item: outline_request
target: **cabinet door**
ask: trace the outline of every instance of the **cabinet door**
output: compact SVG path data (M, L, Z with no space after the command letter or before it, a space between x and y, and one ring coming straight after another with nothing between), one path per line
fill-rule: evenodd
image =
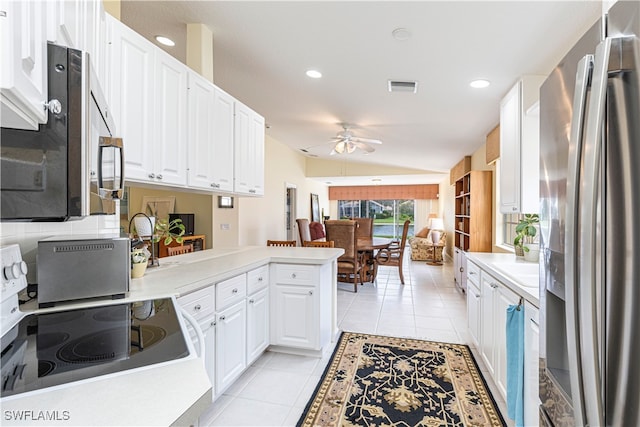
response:
M316 302L315 287L276 284L274 289L272 312L275 316L272 320L273 344L294 347L317 350L319 349L319 310Z
M538 425L539 419L538 411L539 401L539 313L538 309L529 303L525 303L525 337L524 352L525 356L524 367L524 425L529 426L533 426Z
M125 150L125 168L127 180L147 182L156 182L153 166L154 151L155 147L152 143L152 116L154 111L152 87L155 47L141 36L114 18L107 18L112 41L110 46L111 80L109 86L110 105L118 132L122 136Z
M474 344L478 347L480 342L481 324L481 296L480 289L468 281L467 296L468 330Z
M263 117L252 111L252 114L250 128L250 136L251 146L250 151L252 155L250 172L251 172L249 192L254 195L264 195L264 148L265 122Z
M216 87L214 91L213 141L213 157L211 167L211 176L214 190L231 192L234 188L234 98L220 89Z
M259 357L269 344L269 294L268 288L260 291L248 297L247 302L247 365L249 365Z
M242 103L235 101L234 131L234 192L245 194L250 194L252 173L250 170L252 161L251 144L251 117L252 111Z
M155 58L155 96L153 126L155 133L151 155L154 154L154 170L156 182L177 185L186 185L187 172L186 168L187 108L186 104L187 88L187 67L163 51L156 49Z
M522 98L522 83L518 82L507 94L503 99L500 105L500 201L501 205L500 209L502 213L508 213L519 212L520 208L520 186L521 166L520 147Z
M218 395L224 392L225 389L237 379L246 367L246 306L244 300L219 313L217 318L216 333L216 357L215 388Z
M214 92L215 88L213 84L195 72L190 71L188 77L189 81L188 94L188 114L189 118L188 135L188 185L192 187L212 190L212 179L213 169L215 137L214 133L215 127L215 103Z
M494 344L495 350L494 355L495 365L495 381L504 399L506 399L507 369L506 356L506 314L507 308L511 305L517 305L519 302L519 296L497 281L498 286L495 290L494 323Z
M486 365L487 369L492 377L495 375L494 358L495 336L494 313L494 291L497 287L497 283L494 278L483 271L481 274L481 280L480 285L481 297L480 310L481 314L480 329L480 346L482 358Z
M47 114L43 106L47 101L47 47L45 17L45 3L40 1L0 1L0 9L4 14L0 28L0 44L3 61L2 71L0 75L0 83L1 127L31 130L37 130L39 125L47 122Z

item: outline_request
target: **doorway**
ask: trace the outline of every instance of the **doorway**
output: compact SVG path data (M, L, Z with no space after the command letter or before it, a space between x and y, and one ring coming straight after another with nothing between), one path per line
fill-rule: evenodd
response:
M296 228L297 208L296 210L297 202L297 187L293 184L285 183L286 192L285 199L285 218L286 240L296 240L297 233Z

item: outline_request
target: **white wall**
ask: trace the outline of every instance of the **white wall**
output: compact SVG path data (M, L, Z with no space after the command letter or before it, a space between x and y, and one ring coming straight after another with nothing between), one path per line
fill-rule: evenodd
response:
M265 143L265 195L261 198L236 198L239 207L237 228L239 245L265 245L267 240L285 240L287 235L285 220L286 183L296 185L297 193L297 218L311 218L310 193L318 194L320 210L324 208L325 214L329 211L328 189L326 184L305 177L305 157L297 153L283 144L267 136Z

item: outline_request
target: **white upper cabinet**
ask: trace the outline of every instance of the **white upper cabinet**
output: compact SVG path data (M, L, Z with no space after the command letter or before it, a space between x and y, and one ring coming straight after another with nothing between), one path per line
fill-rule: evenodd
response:
M264 118L240 102L236 101L235 106L235 176L234 191L237 193L251 195L264 195Z
M188 82L188 185L195 188L212 189L211 163L214 158L213 154L214 144L214 112L215 108L214 93L215 89L214 85L194 71L189 71Z
M127 180L175 185L186 185L186 126L187 68L169 55L161 51L143 37L113 18L109 18L111 42L110 49L111 78L109 83L110 103L118 131L122 135L125 149L125 167Z
M189 108L189 138L188 183L190 187L229 192L233 192L233 148L234 126L234 98L218 88L197 73L189 70L189 92L188 96Z
M546 78L543 76L524 76L505 96L500 105L500 209L502 213L539 213L539 116L536 108L539 98L539 88Z
M234 109L235 99L224 91L216 87L214 93L214 138L213 159L211 165L211 172L213 187L215 190L233 192L234 162Z
M2 127L30 130L37 130L39 125L47 122L47 116L44 105L47 101L47 47L45 17L46 3L38 1L0 1L0 8L0 49L0 54L3 59L3 69L0 75L0 101L1 109L0 114Z
M155 99L153 113L152 124L155 135L152 146L154 157L154 165L153 172L157 181L167 184L178 185L186 185L187 177L187 68L180 62L160 49L156 49L155 56Z
M107 22L111 39L109 61L111 66L109 84L109 102L117 128L123 139L125 150L125 171L127 180L154 181L153 161L154 155L152 141L153 129L151 120L153 108L153 75L155 47L141 36L114 18L109 16Z

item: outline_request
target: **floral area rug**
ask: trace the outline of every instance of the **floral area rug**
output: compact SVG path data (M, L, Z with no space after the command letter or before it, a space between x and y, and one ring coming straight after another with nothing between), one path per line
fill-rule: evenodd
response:
M426 426L505 426L504 421L467 345L442 343L406 338L399 338L343 332L323 376L297 425L302 426L387 426L391 427Z

